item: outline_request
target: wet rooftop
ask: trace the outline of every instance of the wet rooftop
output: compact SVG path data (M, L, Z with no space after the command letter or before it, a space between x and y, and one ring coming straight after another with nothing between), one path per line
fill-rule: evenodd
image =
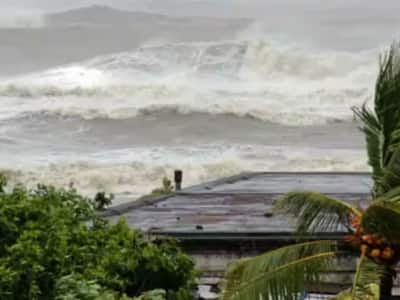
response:
M106 213L112 218L124 216L131 227L140 229L149 233L163 234L186 238L205 235L209 237L215 235L237 236L260 235L264 239L268 236L275 237L291 233L293 229L294 220L280 215L274 215L272 211L273 201L286 192L293 190L310 190L322 192L361 206L370 197L371 183L370 174L366 173L247 173L187 188L171 196L150 200L133 202L112 208Z

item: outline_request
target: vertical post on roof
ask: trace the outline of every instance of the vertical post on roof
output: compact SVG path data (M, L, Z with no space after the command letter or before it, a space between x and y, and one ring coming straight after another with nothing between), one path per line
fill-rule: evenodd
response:
M181 170L175 170L174 174L175 188L176 191L180 191L182 189L183 173Z

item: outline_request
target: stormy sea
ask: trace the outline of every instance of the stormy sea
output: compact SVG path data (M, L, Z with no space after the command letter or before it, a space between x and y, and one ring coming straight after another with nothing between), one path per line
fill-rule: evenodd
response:
M32 186L39 182L67 187L71 182L84 194L92 195L98 190L134 197L147 193L159 185L164 176L171 177L173 169L183 169L185 186L246 171L343 171L368 171L363 139L351 110L353 106L372 103L375 79L379 65L379 54L396 37L392 34L400 22L400 18L387 16L373 10L359 15L346 9L341 13L328 10L308 11L302 15L286 14L284 19L277 17L275 12L265 11L262 17L181 16L150 12L127 11L101 6L83 8L45 14L3 18L0 23L0 170L6 173L13 183L22 182Z

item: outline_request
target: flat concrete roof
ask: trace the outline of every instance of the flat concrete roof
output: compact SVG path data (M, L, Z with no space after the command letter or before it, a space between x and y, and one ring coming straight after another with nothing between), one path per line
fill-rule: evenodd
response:
M286 192L293 190L310 190L317 191L337 197L363 207L370 196L372 182L370 173L332 173L306 172L280 173L246 173L187 188L173 195L152 200L132 202L111 209L105 213L109 218L125 217L131 227L140 229L149 233L170 235L181 238L200 238L204 235L208 238L225 236L229 238L251 237L265 239L269 236L274 239L293 233L295 220L281 215L265 214L267 212L272 212L273 201Z

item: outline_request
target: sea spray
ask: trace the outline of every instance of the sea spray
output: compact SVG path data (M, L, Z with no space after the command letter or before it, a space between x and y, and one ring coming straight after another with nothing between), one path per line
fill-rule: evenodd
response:
M160 184L160 180L164 177L172 177L174 169L179 168L185 171L185 180L184 185L188 186L202 182L247 171L314 171L368 171L367 163L362 150L328 150L320 151L310 148L305 148L294 150L289 147L247 147L241 146L224 148L220 146L215 148L210 147L186 148L172 148L134 149L124 150L125 154L121 152L114 152L108 153L107 157L98 154L76 161L70 161L48 157L50 161L47 165L41 165L26 163L7 166L3 164L3 170L10 178L12 183L23 182L29 186L34 186L39 182L60 186L68 186L71 182L84 193L91 196L100 191L112 192L120 196L135 197L149 192Z
M257 41L228 41L216 43L197 43L169 44L140 48L133 51L103 56L84 62L12 79L0 81L0 99L13 106L9 98L18 98L15 102L18 107L11 108L17 115L41 113L52 115L77 116L84 119L103 118L123 119L156 112L173 110L179 113L188 113L199 112L213 114L231 114L240 117L249 116L260 120L292 125L307 125L349 120L352 118L351 107L362 103L371 98L376 65L371 50L360 54L340 52L327 52L316 54L302 49L279 45L273 42ZM0 108L0 119L3 115L10 117L4 110L11 110L10 106Z
M18 77L0 79L0 134L2 163L1 168L7 171L13 183L22 182L31 186L39 182L67 187L72 181L84 194L93 195L99 190L132 197L147 193L159 185L163 176L172 176L174 169L179 168L185 171L185 186L245 171L297 171L368 170L364 151L360 142L356 145L346 128L355 128L350 107L361 104L371 98L376 67L376 50L357 53L332 51L321 52L291 44L284 45L270 40L207 42L205 43L170 43L151 45L126 52L100 56L89 60ZM318 128L327 123L321 130L308 134L307 127ZM270 131L279 130L270 140L263 137ZM287 130L297 127L299 135L288 135ZM344 126L342 131L329 129L339 123ZM239 134L234 132L248 130L255 134ZM332 137L336 140L342 136L343 142L331 142ZM206 126L211 120L216 127Z

